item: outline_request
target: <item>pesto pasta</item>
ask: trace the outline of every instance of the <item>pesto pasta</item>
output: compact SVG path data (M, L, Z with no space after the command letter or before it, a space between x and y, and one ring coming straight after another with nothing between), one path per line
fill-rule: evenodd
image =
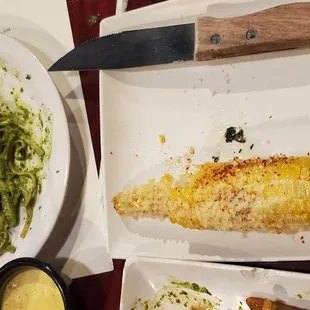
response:
M23 126L23 119L17 114L9 110L7 111L0 111L0 254L7 252L15 252L15 247L11 244L10 229L19 225L20 221L20 209L24 207L26 215L21 237L25 238L29 230L32 220L34 207L40 187L40 178L38 174L43 168L41 161L45 154L44 150L34 140L32 136ZM37 160L38 165L29 165L29 162Z

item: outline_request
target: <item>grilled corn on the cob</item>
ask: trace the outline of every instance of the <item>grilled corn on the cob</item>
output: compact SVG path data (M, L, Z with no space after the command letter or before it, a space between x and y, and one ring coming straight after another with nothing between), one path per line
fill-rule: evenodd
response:
M196 173L186 173L176 180L169 174L164 175L159 181L151 180L146 184L129 189L119 193L112 199L115 209L119 215L127 217L144 217L169 218L171 222L179 224L186 228L228 231L256 231L277 233L288 232L293 232L310 229L310 157L290 157L278 156L265 159L258 159L241 160L237 158L230 162L220 163L205 163L201 165L196 165Z

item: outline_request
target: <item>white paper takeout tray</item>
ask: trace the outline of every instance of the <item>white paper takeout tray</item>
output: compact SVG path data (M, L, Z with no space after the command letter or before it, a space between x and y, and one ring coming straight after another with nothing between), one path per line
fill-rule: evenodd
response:
M164 285L170 285L171 280L184 282L197 283L200 287L204 287L212 294L211 299L219 298L222 301L217 309L231 309L248 310L249 308L245 301L247 297L255 297L266 298L274 301L279 300L290 305L306 309L310 308L310 297L309 293L310 275L290 272L221 264L216 264L201 262L194 262L136 257L133 257L126 261L123 274L121 304L120 309L123 310L136 309L134 310L146 309L144 302L148 302L156 296L160 297L166 294L162 289ZM173 299L183 296L177 294L177 291L169 287L168 292L173 292L176 296L172 296L172 303L163 298L160 309L186 309L181 301L180 305ZM160 295L160 289L163 295Z
M108 250L113 258L127 258L134 253L142 256L198 260L229 261L282 260L301 260L310 258L310 236L308 232L294 235L275 235L271 234L204 231L188 230L167 221L122 219L114 210L111 200L117 193L134 184L141 184L152 178L159 178L166 170L176 173L185 167L177 164L177 157L181 155L181 164L190 147L195 147L193 162L211 161L213 155L219 153L222 161L232 159L236 154L242 158L257 156L269 156L279 152L288 155L306 155L310 150L310 129L310 61L309 50L295 50L201 63L186 63L126 70L104 71L100 72L100 90L102 163L101 178L107 225ZM180 0L171 1L106 19L101 24L101 35L126 30L193 22L197 16L206 15L217 17L237 16L285 3L290 1L254 1L246 3L239 1L229 1L225 4L215 1L195 0ZM241 125L247 134L247 143L242 146L243 152L238 155L239 145L219 144L227 127ZM165 134L166 142L163 146L158 138L159 134Z

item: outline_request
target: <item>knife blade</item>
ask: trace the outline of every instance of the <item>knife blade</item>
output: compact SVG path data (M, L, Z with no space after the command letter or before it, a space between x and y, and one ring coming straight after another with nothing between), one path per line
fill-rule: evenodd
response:
M109 35L92 40L74 49L56 62L48 71L80 70L117 69L168 63L179 60L189 60L193 58L194 46L194 24L187 24L187 25L164 27L152 29L136 30Z
M146 29L127 31L98 38L81 45L66 54L50 67L48 71L96 70L117 69L166 64L183 61L203 61L267 52L305 47L310 45L310 3L303 2L277 6L251 14L229 18L200 17L192 24L177 25Z

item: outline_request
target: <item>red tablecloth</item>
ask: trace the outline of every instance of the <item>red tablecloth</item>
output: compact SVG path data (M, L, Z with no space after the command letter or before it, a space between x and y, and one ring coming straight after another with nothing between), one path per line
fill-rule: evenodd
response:
M74 280L71 287L74 305L74 310L119 310L121 284L124 261L120 260L114 260L114 271L107 273ZM67 0L74 40L76 45L85 41L98 35L98 20L115 14L115 10L116 0ZM90 126L97 166L99 169L100 159L99 99L98 72L83 72L81 75L84 94ZM269 268L297 271L310 273L310 262L293 262L248 264ZM129 0L128 7L129 10L135 9L162 1L164 0Z

